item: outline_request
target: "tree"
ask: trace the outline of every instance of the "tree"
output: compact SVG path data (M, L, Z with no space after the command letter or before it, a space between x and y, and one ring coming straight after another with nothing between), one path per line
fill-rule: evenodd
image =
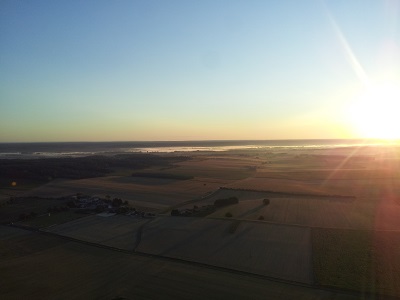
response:
M99 213L103 212L105 209L103 205L97 205L96 208L96 212Z
M75 208L76 206L74 201L71 200L67 202L66 205L70 208Z
M118 207L122 205L123 201L122 203L122 199L118 198L114 198L112 202L112 206L114 207Z
M265 205L269 205L270 204L270 200L266 198L264 199L263 200L263 204Z
M171 212L171 216L179 216L180 214L179 210L177 209L173 209Z
M117 213L122 214L123 213L127 213L128 212L128 208L123 206L120 206L119 208L118 206Z
M237 197L229 197L231 198L227 198L219 199L215 200L214 205L217 207L227 206L229 205L238 204L239 201Z

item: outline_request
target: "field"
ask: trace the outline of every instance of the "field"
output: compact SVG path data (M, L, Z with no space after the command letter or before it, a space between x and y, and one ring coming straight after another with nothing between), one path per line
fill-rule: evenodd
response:
M313 227L359 229L382 230L399 230L400 226L400 206L394 203L381 203L366 199L359 199L335 197L315 197L296 195L291 196L278 194L244 191L227 190L214 194L212 198L205 200L204 204L207 202L212 204L214 198L236 195L240 200L238 204L224 207L206 217L211 218L224 218L227 212L231 213L234 218L246 220L257 220L262 215L263 221L281 224L289 224ZM270 205L263 205L262 200L267 197L270 201ZM201 201L198 205L203 204Z
M192 152L191 159L181 160L164 167L149 167L134 177L122 168L115 171L112 176L80 179L56 179L30 190L23 189L17 195L26 196L58 197L80 193L92 195L118 197L139 209L158 213L155 219L144 219L121 215L102 217L94 215L76 219L64 212L50 217L42 216L23 222L27 225L43 228L44 232L35 236L44 246L21 246L28 237L20 233L4 234L3 251L5 258L14 255L17 271L25 268L22 263L33 266L29 259L38 254L39 261L46 255L68 259L70 255L91 261L103 251L111 256L104 259L105 265L93 267L111 271L109 275L97 278L100 283L109 280L124 293L144 298L156 298L155 290L140 288L151 286L141 282L137 287L140 294L115 282L118 278L128 285L128 279L121 279L123 274L137 279L142 273L157 281L167 297L187 298L190 292L201 288L203 283L216 291L215 298L222 298L222 291L235 298L224 282L221 288L191 272L193 265L201 264L204 272L220 283L224 280L207 272L222 272L219 268L231 271L222 275L228 282L235 276L242 278L244 272L265 283L266 277L309 286L317 289L297 291L298 286L287 286L271 299L324 299L328 296L337 299L357 297L364 299L383 299L387 296L400 297L400 224L400 152L398 148L382 147L344 147L333 149L271 149L239 150L217 153ZM42 199L4 205L0 209L1 221L35 210L39 213L54 205L54 200ZM169 215L170 210L177 208L181 210L213 204L215 200L237 196L239 203L219 208L205 217L174 217ZM52 243L45 232L104 246L114 247L129 252L116 254L112 251L65 240L60 245ZM262 287L251 285L249 280L238 291L238 298L262 298ZM138 274L128 268L131 259L144 259L149 263L139 263ZM353 294L322 292L321 288L351 290ZM167 265L176 260L183 260L182 267L178 273L169 273L179 267ZM167 289L167 284L176 284L183 281L187 286L180 284L175 290ZM111 295L102 288L87 287L88 291L100 290L106 295ZM45 249L48 242L51 249L61 252L54 254ZM241 292L251 287L255 289L246 296ZM95 276L89 271L82 271L87 276ZM63 295L71 295L66 289L62 288ZM76 254L78 248L88 252ZM266 206L262 199L270 199ZM28 255L30 247L34 253ZM3 264L12 263L6 259ZM62 263L61 268L69 268ZM206 269L212 266L218 269Z
M109 177L103 177L75 180L57 180L24 194L31 196L42 196L49 195L56 197L80 193L92 195L98 195L102 197L108 195L126 200L132 205L136 207L147 208L151 210L161 210L178 203L196 198L213 191L228 181L227 180L203 178L197 178L189 180L181 180L133 177L107 176Z
M309 195L336 195L345 196L368 197L377 197L382 193L383 189L390 189L395 188L396 191L399 188L398 177L394 178L360 179L357 178L344 180L345 179L335 180L331 179L323 180L301 180L274 178L268 178L254 177L238 181L225 186L234 189L246 189L262 191L269 191L287 193Z
M117 215L119 216L104 217L95 215L83 218L53 227L47 229L47 231L77 239L114 247L127 250L133 250L137 242L137 232L140 226L149 220L129 216Z
M118 252L74 242L69 242L58 238L7 227L0 227L0 234L1 251L0 260L0 271L2 275L2 287L0 291L0 298L9 300L30 299L97 299L101 300L118 299L203 299L274 299L278 300L293 299L305 300L312 299L344 299L351 300L360 299L356 296L336 291L327 291L283 283L249 275L175 261ZM4 255L4 248L12 249L11 254Z
M65 200L60 200L58 199L46 198L28 197L26 198L21 198L13 200L12 204L1 207L0 212L0 222L3 223L14 222L19 219L20 214L29 214L33 212L39 215L47 213L47 208L55 206L65 206Z
M208 220L196 218L180 218L166 217L160 218L146 226L143 233L142 241L137 250L142 252L194 261L268 276L299 282L312 283L311 273L310 240L310 232L308 228L241 222L234 233L230 230L233 225L231 221L221 220Z
M194 159L176 164L176 168L170 170L169 172L173 172L174 174L191 175L195 174L195 176L209 178L228 180L237 180L249 177L255 173L255 167L261 163L258 159L238 156L215 156L211 155L209 156L194 156Z
M69 211L65 211L48 214L41 215L27 220L18 222L17 224L20 224L36 228L44 228L48 227L62 224L73 220L85 217L85 215L76 213L71 210L67 210Z
M399 284L400 280L400 232L386 231L377 231L328 229L314 228L312 232L314 268L316 277L317 284L322 285L347 289L358 290L365 292L390 295L400 297L400 288Z

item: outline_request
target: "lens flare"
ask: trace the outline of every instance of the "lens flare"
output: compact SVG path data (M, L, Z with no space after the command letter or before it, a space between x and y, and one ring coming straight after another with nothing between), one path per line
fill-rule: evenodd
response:
M352 126L359 136L367 138L392 139L400 139L400 120L399 116L400 100L400 83L394 82L376 82L368 84L355 98L352 104L350 104L348 112L348 118Z

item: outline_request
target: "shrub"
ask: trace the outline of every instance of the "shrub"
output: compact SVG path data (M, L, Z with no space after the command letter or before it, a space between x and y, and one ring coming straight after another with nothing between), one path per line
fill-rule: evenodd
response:
M227 212L225 215L225 217L230 218L233 216L230 212Z

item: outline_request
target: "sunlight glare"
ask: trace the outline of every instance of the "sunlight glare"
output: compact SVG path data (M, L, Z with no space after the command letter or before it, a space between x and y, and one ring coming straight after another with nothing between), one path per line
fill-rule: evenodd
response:
M400 119L399 115L400 101L400 82L387 82L376 82L368 84L357 96L349 107L348 116L351 124L359 135L364 138L395 139L400 139Z

